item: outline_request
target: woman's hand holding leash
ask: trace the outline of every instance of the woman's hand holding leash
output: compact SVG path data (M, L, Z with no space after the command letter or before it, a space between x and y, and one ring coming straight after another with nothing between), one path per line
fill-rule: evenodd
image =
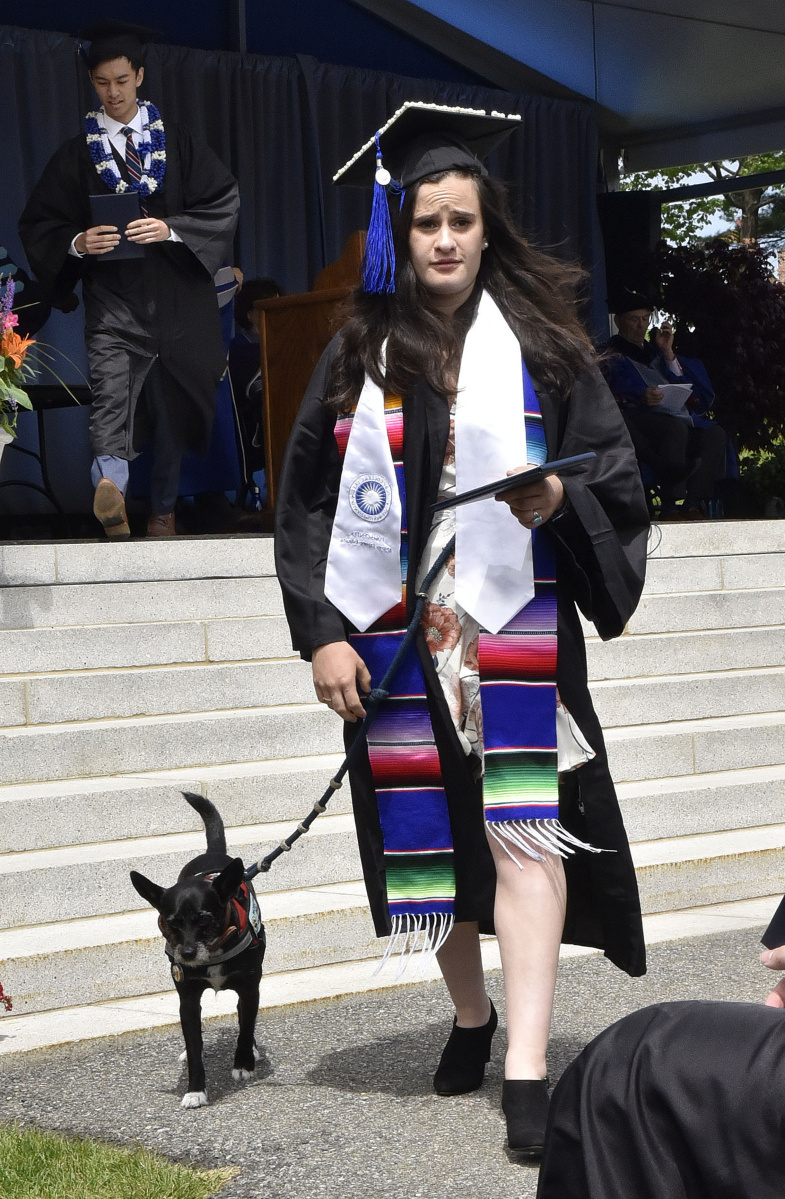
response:
M513 514L524 527L531 529L539 526L555 514L565 504L565 495L563 486L557 475L549 475L539 481L498 495L497 499L509 504ZM527 466L508 471L508 475L513 475L527 469L532 469L532 463Z
M325 704L345 720L351 722L364 718L365 714L358 691L368 693L371 689L371 677L365 663L348 642L334 642L316 648L312 655L313 681L318 700Z

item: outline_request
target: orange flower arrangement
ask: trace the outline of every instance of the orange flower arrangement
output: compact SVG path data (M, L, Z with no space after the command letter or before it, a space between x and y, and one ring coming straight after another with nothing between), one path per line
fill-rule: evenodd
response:
M15 285L14 280L9 278L0 296L0 430L12 438L16 436L16 427L19 407L31 409L32 405L27 393L20 385L34 373L30 367L25 365L25 358L30 347L35 344L34 339L20 336L16 331L19 317L11 311L14 299Z
M0 341L0 353L3 357L12 359L16 369L20 368L24 361L28 348L35 343L34 339L27 337L20 337L11 327L4 332Z

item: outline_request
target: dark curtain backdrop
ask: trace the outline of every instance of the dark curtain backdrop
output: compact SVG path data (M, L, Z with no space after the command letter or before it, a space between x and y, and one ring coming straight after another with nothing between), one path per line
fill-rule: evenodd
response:
M157 45L149 47L142 96L154 100L166 119L184 123L215 150L239 180L242 208L236 246L236 262L248 276L273 276L289 294L310 289L317 271L338 256L349 233L368 224L371 191L333 186L330 177L407 98L522 114L522 125L488 163L492 171L508 182L522 227L534 242L564 256L578 257L593 274L592 324L601 328L604 293L601 243L595 203L597 154L595 124L590 104L326 64L307 57L270 57ZM22 257L15 226L25 200L49 157L63 140L80 132L84 112L94 98L74 40L62 34L0 26L0 78L3 82L3 118L0 122L0 240L18 260Z

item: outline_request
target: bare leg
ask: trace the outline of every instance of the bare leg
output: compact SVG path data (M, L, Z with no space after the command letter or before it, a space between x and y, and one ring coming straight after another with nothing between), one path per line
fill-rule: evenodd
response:
M455 924L444 945L436 956L449 993L456 1009L457 1025L464 1028L479 1027L488 1023L490 1015L490 1002L485 989L478 926L477 922L463 922Z
M561 857L546 853L543 863L530 859L513 847L513 851L523 865L522 869L493 838L489 839L498 874L494 920L500 949L505 986L508 1044L504 1077L511 1079L538 1079L546 1076L546 1053L549 1035L560 943L566 907L566 885Z

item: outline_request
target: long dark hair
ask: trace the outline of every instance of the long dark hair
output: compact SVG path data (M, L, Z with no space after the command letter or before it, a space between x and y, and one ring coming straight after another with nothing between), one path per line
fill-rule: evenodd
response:
M484 286L494 298L520 342L529 368L538 379L561 395L567 394L580 373L594 356L593 348L577 314L577 302L587 276L581 267L558 260L532 247L516 229L504 186L499 181L470 170L462 169L427 176L408 189L400 213L392 212L396 254L396 292L391 295L370 295L359 288L352 294L349 321L342 327L340 345L334 360L328 401L342 411L357 401L366 375L389 393L407 395L420 379L446 397L454 385L465 336L471 322L479 288ZM429 305L428 294L416 278L409 254L409 236L417 195L421 184L438 182L453 173L475 180L488 248L484 251L475 293L449 321ZM387 337L386 375L380 370L380 354Z

